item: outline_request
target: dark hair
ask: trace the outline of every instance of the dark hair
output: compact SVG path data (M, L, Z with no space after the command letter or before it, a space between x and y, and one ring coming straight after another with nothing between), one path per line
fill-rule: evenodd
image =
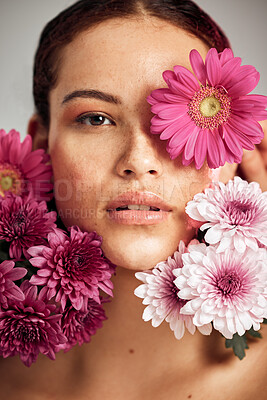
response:
M89 28L106 20L118 17L129 18L133 16L146 15L159 18L183 29L199 38L210 47L215 47L219 52L230 45L228 39L218 25L202 10L191 0L80 0L68 8L63 11L46 25L41 35L38 48L35 56L33 90L36 111L45 127L49 128L49 105L48 98L49 92L56 83L60 61L60 54L65 45L71 42L77 34Z

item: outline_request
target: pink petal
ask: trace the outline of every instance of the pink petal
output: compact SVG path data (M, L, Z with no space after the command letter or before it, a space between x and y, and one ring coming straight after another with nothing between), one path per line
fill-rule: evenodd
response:
M42 161L44 159L40 156L36 156L33 151L32 153L29 154L24 160L22 167L23 172L26 173L37 167Z
M184 114L187 110L185 105L181 104L171 104L165 103L164 107L163 107L161 102L161 107L159 107L159 103L158 102L158 107L156 107L157 105L152 106L151 111L156 114L157 114L159 118L164 119L171 119L171 120L175 119L181 115L181 113Z
M175 80L169 80L169 86L172 91L176 94L185 96L188 100L190 100L194 94L194 91L191 89L178 82Z
M221 71L221 81L220 83L225 87L227 87L227 85L232 79L240 68L241 62L242 61L241 58L236 57L227 62L222 68Z
M263 106L265 109L267 106L267 96L254 94L250 94L245 96L248 100L252 100L252 101L260 103L262 107Z
M225 155L223 158L223 154L221 154L222 147L225 153L224 146L220 146L220 137L216 131L214 130L210 130L208 135L207 136L207 158L208 166L211 168L217 168L225 163ZM223 162L221 165L221 161Z
M8 291L8 298L20 301L23 301L25 298L25 296L21 289L17 286L15 284L12 288L12 290Z
M164 94L164 97L165 101L172 103L174 102L177 103L182 103L186 105L187 105L188 101L188 97L186 97L182 94L180 94L180 95L169 92L169 93Z
M190 53L189 57L192 68L197 78L201 83L204 87L206 84L206 78L207 80L206 69L203 60L201 56L197 50L193 49Z
M208 52L206 58L206 66L208 82L213 86L214 86L220 82L221 78L221 66L218 55L217 51L215 48L211 48Z
M263 138L264 134L261 125L256 121L252 119L241 118L240 116L232 114L232 117L228 122L230 126L234 126L235 128L249 136L253 136L254 138L253 140L255 144L260 143L260 142Z
M161 118L167 120L172 120L172 121L176 120L182 116L184 116L187 111L187 108L183 105L175 105L175 107L169 107L159 112L158 115Z
M45 278L38 277L37 275L33 275L30 279L30 283L34 285L46 285L47 281L47 279Z
M47 277L51 276L51 270L44 268L43 269L39 269L37 272L38 277Z
M155 89L147 98L147 102L152 105L157 103L158 102L165 102L164 94L166 94L170 93L169 89L165 88L161 88L159 89Z
M24 277L27 273L27 269L18 267L15 267L5 275L5 276L13 281L15 281Z
M189 117L184 119L183 124L181 124L178 126L174 136L169 140L169 146L173 148L180 144L180 142L183 142L185 138L187 140L188 137L192 130L196 126L192 120Z
M37 294L37 287L35 286L31 286L25 293L25 298L29 301L27 302L32 303L36 300Z
M0 265L0 274L1 272L4 276L6 274L14 268L15 264L15 262L8 260L3 261Z
M229 94L233 99L247 94L251 92L257 85L259 81L260 75L259 73L258 73L251 76L250 75L252 74L246 74L246 76L241 76L241 74L237 74L238 81L233 84L234 85L227 89Z
M174 159L179 156L182 151L183 151L185 144L187 140L186 136L185 138L184 136L183 140L180 140L179 144L174 147L169 147L171 146L167 145L167 152L170 154L170 158L173 159Z
M27 155L31 152L32 148L32 139L30 135L26 135L25 139L24 140L21 144L21 147L18 160L17 159L17 163L22 163L22 162L26 156Z
M243 153L241 144L240 143L230 126L227 124L226 123L223 127L224 131L224 138L225 142L232 153L237 155L238 156L242 156Z
M176 76L174 72L170 70L165 70L162 75L163 77L163 78L168 85L169 78L170 79L174 79L175 81L176 77Z
M225 63L234 58L234 56L233 51L229 48L227 48L222 51L224 52L219 53L219 59L222 67Z
M35 257L41 255L43 250L46 247L44 246L33 246L31 247L27 250L29 254L33 257Z
M176 134L177 130L181 124L179 124L177 120L166 127L162 132L160 136L160 139L163 140L169 139L171 137Z
M39 256L32 258L29 260L32 265L38 268L43 268L47 266L47 261L44 257L40 257Z
M194 155L196 167L198 169L200 169L204 163L207 151L207 140L208 130L204 129L203 129L199 132L199 134L197 138L195 148Z
M182 66L174 66L174 72L175 72L177 76L177 80L181 83L188 86L194 91L200 90L199 89L199 85L197 80L193 74L186 68Z
M198 137L198 135L201 129L197 126L194 127L196 128L193 128L191 133L187 141L184 152L184 156L185 160L191 160L193 157L194 156L195 144Z

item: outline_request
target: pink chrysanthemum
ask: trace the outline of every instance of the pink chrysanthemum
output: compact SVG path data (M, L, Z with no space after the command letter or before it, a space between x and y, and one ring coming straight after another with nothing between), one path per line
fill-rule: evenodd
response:
M168 257L167 261L158 263L155 268L146 272L139 272L135 274L136 278L142 281L144 283L137 287L134 292L136 296L144 299L143 304L147 305L143 313L142 317L145 322L151 320L153 327L157 327L165 320L170 324L170 328L174 333L176 338L180 340L183 336L185 331L185 326L191 334L194 334L196 328L193 324L191 316L183 315L179 312L184 305L187 302L178 297L178 290L174 283L175 277L173 273L173 270L182 268L182 254L187 251L183 242L181 241L179 245L179 251L175 251L173 258ZM207 325L199 328L203 334L210 334L211 326Z
M21 286L25 296L25 300L15 302L6 310L0 311L0 355L5 358L12 356L19 355L22 362L28 367L36 360L39 353L46 354L50 359L55 359L55 353L58 347L66 342L66 338L63 334L59 322L62 314L54 314L56 310L56 305L48 304L42 300L44 300L41 293L37 297L37 287L29 285L25 280Z
M27 270L24 268L19 268L21 267L14 268L15 264L13 261L7 260L0 263L0 308L7 308L9 303L13 301L24 301L24 295L22 291L14 282L22 278L27 274Z
M217 252L222 252L229 248L235 248L238 252L243 253L248 246L256 251L258 247L267 246L267 192L262 193L258 183L255 182L249 183L236 176L233 181L230 180L226 185L220 182L214 185L214 188L207 188L204 193L200 193L194 196L194 200L189 202L186 207L187 214L193 219L199 221L204 222L200 229L203 230L209 229L205 235L205 241L210 244L217 245Z
M27 196L30 191L38 201L45 200L50 200L52 196L51 191L53 186L51 183L52 170L51 166L47 164L49 160L49 156L41 148L32 152L32 139L28 134L21 144L19 132L12 130L7 134L4 130L0 130L0 197L4 197L8 191L9 192L22 196L26 195Z
M16 196L11 193L0 201L0 240L4 240L10 243L9 253L11 258L20 259L23 250L23 252L26 258L29 258L27 251L28 247L32 246L36 244L41 244L45 243L45 239L51 230L56 227L55 223L56 219L56 212L47 212L47 206L44 201L39 203L30 195L27 197Z
M194 160L197 169L201 168L206 158L210 168L216 168L223 165L227 162L231 163L235 162L240 163L244 149L253 150L255 144L259 144L263 137L263 130L258 122L267 118L267 97L259 95L246 95L256 87L259 80L259 74L253 66L241 66L241 59L233 56L231 49L226 49L219 55L214 47L207 52L205 64L197 50L192 50L190 54L190 60L195 76L188 70L181 66L175 66L174 71L164 71L163 77L169 88L155 89L147 99L152 106L151 110L155 115L151 122L151 134L159 134L162 140L168 139L167 149L172 160L183 153L182 163L187 166Z
M61 347L65 352L69 351L72 347L78 343L79 345L90 342L91 338L102 325L103 321L107 319L105 312L101 304L99 304L93 300L89 298L87 309L86 311L78 311L71 306L67 307L63 313L61 323L62 330L68 341L63 345Z
M193 317L193 323L198 327L212 322L215 329L221 332L229 340L236 333L241 336L252 327L255 331L260 329L260 324L267 315L267 254L266 249L260 249L256 252L249 249L243 254L228 249L223 253L216 253L215 247L201 244L190 247L189 253L182 255L184 267L174 271L177 277L174 282L180 290L177 294L187 302L180 311L184 314Z
M112 295L112 291L113 285L110 279L114 271L114 267L103 255L101 248L102 239L94 232L83 232L77 227L70 227L70 238L59 229L48 235L49 247L45 246L34 246L27 251L34 257L30 259L31 264L39 269L36 275L32 276L30 282L37 285L46 285L48 299L55 297L56 302L60 301L62 306L62 310L64 310L68 299L76 310L87 310L88 299L91 298L100 304L99 289L101 289L109 295Z

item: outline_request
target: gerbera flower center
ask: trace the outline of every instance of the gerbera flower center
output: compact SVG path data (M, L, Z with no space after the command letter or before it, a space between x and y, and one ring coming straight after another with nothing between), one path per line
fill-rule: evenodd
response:
M23 180L20 172L15 166L8 163L2 163L4 164L0 164L0 196L3 197L5 196L5 192L9 191L15 194L20 195L21 193L21 184Z
M221 109L221 105L217 98L216 98L212 96L211 97L207 97L202 100L199 106L199 109L201 113L204 117L212 117L216 115Z
M188 105L188 113L191 118L197 126L199 126L203 129L207 128L210 129L214 129L221 125L227 121L230 115L231 111L231 100L224 88L216 88L208 86L202 86L195 94L192 98Z
M229 201L225 203L225 208L224 206L226 216L228 217L230 223L234 225L243 225L247 223L252 221L255 217L256 210L257 210L255 206L254 205L248 202L246 203L236 200L232 201Z
M242 283L239 276L234 272L229 272L219 278L218 279L216 285L220 292L225 295L227 296L231 295L235 295L240 289L242 287Z

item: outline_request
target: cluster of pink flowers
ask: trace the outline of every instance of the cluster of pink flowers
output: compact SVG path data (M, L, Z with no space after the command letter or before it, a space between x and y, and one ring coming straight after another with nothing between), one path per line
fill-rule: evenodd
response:
M151 320L154 327L158 326L166 319L178 340L184 335L185 326L192 335L197 327L202 334L210 334L213 328L221 333L227 339L232 339L234 335L243 336L249 330L258 331L261 325L267 317L267 213L267 192L262 193L257 183L248 183L235 176L234 181L229 181L226 185L219 183L199 194L195 195L194 199L187 204L186 211L192 219L202 222L200 229L205 231L205 241L192 240L187 248L182 241L172 258L158 264L152 271L140 272L136 273L136 277L143 282L135 291L136 296L142 298L146 307L142 316L145 321Z
M56 226L57 212L49 211L46 201L52 198L50 181L52 174L51 166L47 164L49 159L43 150L32 151L31 137L27 135L24 141L20 143L19 133L13 130L8 133L0 129L0 356L7 357L18 355L24 364L29 367L35 361L40 352L55 360L55 355L59 350L67 351L77 344L88 342L106 318L103 305L112 295L113 286L111 280L115 267L105 257L101 249L102 238L94 232L83 232L75 225L66 232Z

